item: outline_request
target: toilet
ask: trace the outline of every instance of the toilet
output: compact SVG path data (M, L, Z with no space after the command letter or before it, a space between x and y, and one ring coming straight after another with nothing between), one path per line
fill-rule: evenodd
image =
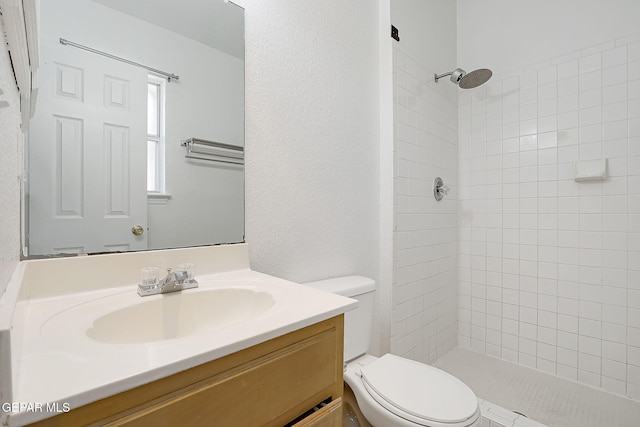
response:
M367 354L373 318L375 283L372 279L360 276L348 276L307 283L304 285L359 300L358 308L345 313L344 341L345 383L343 422L344 427L419 427L477 427L482 423L477 397L468 386L450 374L428 365L390 354L377 357Z

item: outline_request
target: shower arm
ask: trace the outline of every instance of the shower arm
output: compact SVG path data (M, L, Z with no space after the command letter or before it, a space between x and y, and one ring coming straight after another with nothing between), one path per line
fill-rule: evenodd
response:
M453 74L453 71L450 71L452 72L448 72L440 75L436 74L438 73L434 74L435 82L438 82L439 79L444 77L449 76Z
M437 83L439 79L446 76L450 76L450 78L451 82L457 85L458 85L461 79L467 74L464 70L460 68L457 68L449 72L440 75L434 74L435 79L436 84Z

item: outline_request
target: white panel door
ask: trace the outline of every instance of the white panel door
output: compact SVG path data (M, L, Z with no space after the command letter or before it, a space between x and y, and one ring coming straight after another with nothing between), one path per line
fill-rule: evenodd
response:
M51 43L42 43L37 108L30 123L29 138L29 255L60 253L85 253L139 250L147 248L146 153L147 75L145 70L75 48ZM131 229L140 225L145 233L135 236Z

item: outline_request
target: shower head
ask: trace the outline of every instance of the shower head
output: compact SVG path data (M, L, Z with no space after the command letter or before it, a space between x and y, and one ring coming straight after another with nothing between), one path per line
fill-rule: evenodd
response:
M436 84L440 78L447 76L451 76L450 79L453 83L464 89L470 89L481 85L490 79L492 75L492 71L488 69L480 69L467 73L462 68L457 68L451 72L445 73L440 75L436 74L434 75Z

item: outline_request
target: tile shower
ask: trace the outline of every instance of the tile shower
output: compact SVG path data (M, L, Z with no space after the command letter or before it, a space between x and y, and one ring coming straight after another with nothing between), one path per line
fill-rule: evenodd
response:
M488 84L471 91L458 91L459 162L458 257L458 346L501 358L631 398L640 399L640 36L619 39L587 48L514 73L499 73ZM608 158L608 177L605 181L574 182L574 161Z
M489 83L469 91L433 83L433 65L425 68L403 43L393 43L394 103L394 269L391 352L432 364L456 345L640 401L640 34L598 44L518 70L498 70ZM608 177L605 181L575 182L574 162L607 158ZM442 202L436 204L430 191L434 177L442 176L453 192Z

